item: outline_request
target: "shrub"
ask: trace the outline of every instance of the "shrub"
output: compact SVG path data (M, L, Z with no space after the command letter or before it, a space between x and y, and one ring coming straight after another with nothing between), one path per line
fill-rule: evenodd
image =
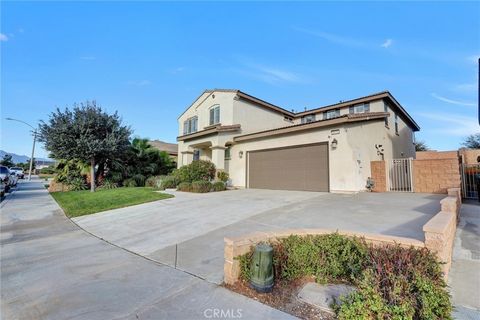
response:
M223 171L218 171L217 174L217 178L221 181L225 183L227 182L229 178L229 174L227 172Z
M434 254L425 248L405 248L395 245L379 247L369 246L362 240L346 237L335 233L329 235L307 236L292 236L273 242L274 252L273 264L276 281L287 281L306 276L315 276L318 282L346 282L356 286L357 290L342 298L342 305L334 304L335 312L339 320L373 319L451 319L452 307L439 263ZM245 280L249 280L252 251L240 257L241 277Z
M140 187L145 186L145 181L146 179L144 175L140 174L136 174L131 178L136 181L136 186Z
M52 166L47 166L49 167L41 168L39 171L40 174L54 174L56 171L54 167Z
M124 187L136 187L138 186L136 181L132 178L127 178L129 179L125 179L122 184L123 184Z
M208 181L212 180L215 176L216 169L214 164L210 161L198 160L194 160L191 164L183 166L173 172L173 175L177 178L179 182L191 182L203 180L204 181Z
M220 181L213 183L213 185L212 186L214 191L225 191L226 189L225 183Z
M87 188L85 179L81 177L74 177L76 178L67 179L69 180L65 183L70 191L75 191L86 190Z
M212 190L212 185L209 181L205 181L201 180L200 181L196 181L192 182L192 192L201 193L205 193L210 192L211 188Z
M183 182L179 184L178 183L177 189L178 191L191 192L192 190L192 184L188 182Z
M161 180L161 187L162 189L171 188L176 188L179 184L179 180L174 176L167 176Z
M145 186L150 187L157 189L162 189L162 181L167 177L165 176L151 176L145 180Z
M349 281L358 277L362 270L365 263L367 252L367 247L364 242L354 238L348 238L335 233L334 234L302 237L298 236L292 236L285 238L274 244L275 259L275 263L277 270L277 276L284 279L290 280L305 276L316 276L317 282L322 282L331 281L335 282L342 281Z
M118 183L115 182L109 179L104 179L101 186L98 188L105 189L114 189L118 187Z

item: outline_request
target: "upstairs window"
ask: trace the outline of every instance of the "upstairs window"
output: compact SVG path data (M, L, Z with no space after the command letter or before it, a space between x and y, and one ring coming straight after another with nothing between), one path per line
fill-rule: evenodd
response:
M212 125L220 123L220 106L218 105L211 107L209 111L209 125Z
M349 108L349 112L350 114L363 113L370 112L370 107L369 103L364 103L366 104L359 104L354 106L350 106Z
M314 114L310 115L303 116L301 119L301 123L303 123L301 124L308 123L316 121L316 118Z
M398 136L399 133L398 124L398 116L399 115L395 114L395 132Z
M198 129L198 118L199 117L195 116L184 121L183 133L184 135L196 132Z
M385 125L388 129L389 125L388 117L385 117ZM388 112L388 104L386 103L384 103L384 112Z
M329 110L323 113L323 120L332 119L340 116L340 109L332 109L334 110Z

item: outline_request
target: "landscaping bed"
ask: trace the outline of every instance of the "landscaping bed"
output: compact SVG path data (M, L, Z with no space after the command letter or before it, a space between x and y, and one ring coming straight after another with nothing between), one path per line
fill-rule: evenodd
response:
M297 279L289 282L277 282L271 293L259 293L252 289L247 281L243 279L232 285L225 285L226 288L241 294L277 309L295 316L302 319L309 319L330 320L335 319L333 315L308 304L297 299L297 294L305 283L313 281L315 280L311 277L306 277L301 279Z
M85 191L54 192L50 193L57 202L62 208L67 216L71 218L103 211L130 206L169 198L173 197L173 195L157 192L153 188L141 187L135 188L126 188L100 189L95 192Z
M248 288L248 283L252 273L251 269L252 251L238 258L241 266L241 280L229 288L287 312L308 319L318 317L311 314L302 315L302 310L307 310L300 304L292 304L295 300L301 283L308 279L323 284L345 283L354 286L358 289L341 299L341 306L338 302L332 306L338 319L451 319L452 308L440 264L433 253L424 248L404 248L397 245L378 246L368 245L361 239L335 234L308 236L303 237L295 236L274 240L271 244L274 250L273 265L275 280L274 292L267 294L260 294Z

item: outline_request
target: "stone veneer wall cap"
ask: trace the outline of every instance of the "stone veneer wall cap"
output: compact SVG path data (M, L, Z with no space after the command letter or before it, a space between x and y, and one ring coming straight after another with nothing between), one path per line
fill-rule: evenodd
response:
M426 232L442 234L446 232L451 220L455 218L455 216L451 213L442 211L437 214L431 219L423 226L423 231Z

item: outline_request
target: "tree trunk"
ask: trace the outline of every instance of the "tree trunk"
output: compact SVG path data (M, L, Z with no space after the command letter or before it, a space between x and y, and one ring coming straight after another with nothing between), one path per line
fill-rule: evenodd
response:
M93 157L90 162L91 162L90 177L91 188L90 189L91 192L95 192L95 160Z

